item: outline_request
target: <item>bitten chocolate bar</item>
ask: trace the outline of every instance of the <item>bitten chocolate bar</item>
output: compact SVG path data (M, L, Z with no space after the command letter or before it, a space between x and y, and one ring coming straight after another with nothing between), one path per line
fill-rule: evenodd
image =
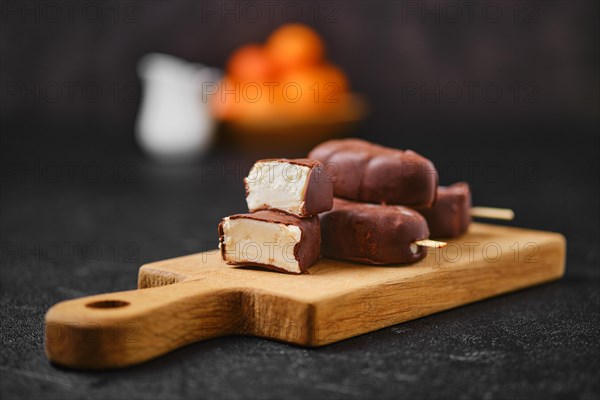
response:
M437 193L437 199L435 205L430 208L418 208L417 211L423 215L427 221L430 232L430 236L436 239L441 238L454 238L460 236L466 232L471 222L471 195L468 184L464 182L459 182L447 187L439 187Z
M333 210L320 214L321 223L322 253L324 257L340 259L371 264L395 264L415 262L421 260L426 254L426 249L414 243L417 241L425 239L430 235L425 219L417 212L404 206L381 205L353 202L335 198Z
M249 211L268 209L281 211L302 217L308 217L331 209L333 201L333 182L326 175L322 164L318 161L306 159L270 159L257 161L244 181L246 190L246 199Z
M365 141L356 139L326 141L314 148L309 154L309 158L321 161L333 179L333 190L335 196L358 201L374 203L395 204L414 207L430 207L435 201L438 182L438 174L432 162L411 150L404 151L388 148Z
M247 214L239 214L224 218L218 227L219 235L219 245L223 261L231 265L254 266L260 266L274 270L297 274L304 272L320 258L320 224L317 216L302 219L279 212L265 210Z

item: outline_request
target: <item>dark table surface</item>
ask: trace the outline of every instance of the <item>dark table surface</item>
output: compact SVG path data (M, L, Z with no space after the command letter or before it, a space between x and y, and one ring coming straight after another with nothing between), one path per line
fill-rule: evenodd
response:
M216 243L216 226L221 217L245 209L241 182L252 153L215 150L200 164L189 167L168 167L154 164L137 151L129 129L113 135L95 135L95 131L114 129L97 123L40 126L38 122L22 119L15 123L3 122L2 151L1 232L2 237L0 386L2 398L320 398L598 398L600 356L599 291L598 138L595 126L579 126L576 122L543 124L506 130L501 124L462 131L462 121L450 121L434 139L418 135L377 136L385 126L369 125L370 138L383 144L419 150L434 160L440 169L443 184L460 179L471 181L476 205L513 207L517 215L514 225L561 232L568 238L567 273L562 280L401 324L317 349L306 349L252 337L225 337L191 345L139 366L117 371L87 372L68 370L51 365L44 356L43 321L45 311L55 302L87 295L135 288L137 269L143 263L196 252Z

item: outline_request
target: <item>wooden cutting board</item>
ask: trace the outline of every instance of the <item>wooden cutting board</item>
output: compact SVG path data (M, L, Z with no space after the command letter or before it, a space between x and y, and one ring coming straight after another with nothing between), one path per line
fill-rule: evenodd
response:
M252 335L305 346L320 346L476 301L560 278L564 274L566 241L562 234L474 223L467 234L444 249L431 250L426 258L418 263L401 266L371 266L324 259L303 275L290 275L253 268L232 267L223 263L217 250L146 264L139 269L138 290L104 294L61 302L49 309L46 315L46 354L51 361L69 367L94 369L123 367L143 362L193 342L225 335Z

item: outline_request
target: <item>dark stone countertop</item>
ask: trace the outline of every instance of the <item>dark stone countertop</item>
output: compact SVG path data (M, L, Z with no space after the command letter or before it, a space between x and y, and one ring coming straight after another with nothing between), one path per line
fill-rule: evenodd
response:
M441 135L434 144L424 139L392 137L371 137L383 144L413 148L431 157L443 172L457 165L474 165L474 175L453 177L472 181L475 204L512 207L517 215L514 225L562 232L568 239L567 273L562 280L390 327L318 349L306 349L252 337L227 337L194 344L139 366L117 371L85 372L61 369L46 362L43 344L43 317L48 307L59 301L87 295L135 288L137 269L143 263L201 251L204 245L216 245L216 226L221 217L244 209L243 189L240 182L246 170L230 171L252 157L219 150L207 158L203 164L185 168L168 168L153 164L139 154L130 139L91 139L78 131L48 132L48 139L28 137L26 123L8 127L2 145L1 234L2 238L0 387L2 398L445 398L598 398L600 354L598 239L598 137L587 129L572 129L569 143L553 138L550 126L545 140L508 133L497 144L482 143L476 135L462 137L464 146L453 146L456 137ZM481 172L491 164L504 173L500 179L483 178ZM56 166L65 172L50 176ZM442 173L443 184L452 180ZM228 175L212 174L227 169Z

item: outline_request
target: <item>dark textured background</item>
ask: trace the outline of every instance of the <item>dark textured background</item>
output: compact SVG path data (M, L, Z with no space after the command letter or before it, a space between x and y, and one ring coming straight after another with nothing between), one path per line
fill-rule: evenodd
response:
M346 70L354 88L368 97L372 114L350 134L393 146L418 150L436 162L444 184L463 178L472 184L475 204L510 207L516 211L515 225L562 232L568 239L567 273L562 281L413 321L318 349L305 349L254 338L223 338L195 344L135 368L110 372L76 372L49 365L43 353L43 315L50 305L68 298L134 288L138 266L146 262L196 252L216 243L216 225L221 217L245 209L241 179L256 153L219 146L201 164L185 167L167 167L151 163L136 148L132 131L139 93L134 63L148 51L160 51L222 67L229 53L242 42L260 41L283 20L238 21L207 15L206 5L223 2L98 2L105 16L95 23L79 13L52 22L43 14L41 2L27 2L29 9L19 9L16 2L2 2L1 74L2 81L0 229L1 241L1 302L0 395L4 398L168 398L343 398L599 398L600 356L599 226L598 7L596 2L518 3L520 19L514 22L514 2L496 2L504 14L494 23L476 13L473 21L448 22L439 11L440 21L406 14L413 2L335 2L333 20L317 19L306 11L303 20L316 27L327 42L330 58ZM402 99L402 82L498 84L505 89L499 102L491 103L480 97L455 103L416 98ZM43 93L54 85L81 87L91 82L105 88L99 101L90 101L80 89L53 101ZM515 100L511 86L540 88ZM315 2L300 2L303 10L314 10ZM429 2L432 9L447 2Z

